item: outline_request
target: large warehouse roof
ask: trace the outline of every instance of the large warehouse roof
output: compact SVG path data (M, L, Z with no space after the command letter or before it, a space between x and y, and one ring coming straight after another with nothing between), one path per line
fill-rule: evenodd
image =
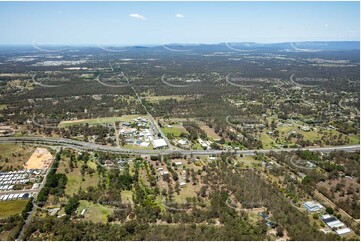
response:
M164 139L157 139L152 141L153 145L154 148L158 148L167 147L167 144Z

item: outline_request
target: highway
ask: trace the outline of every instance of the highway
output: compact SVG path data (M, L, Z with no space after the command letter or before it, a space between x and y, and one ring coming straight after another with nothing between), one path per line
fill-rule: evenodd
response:
M27 143L51 145L57 145L61 147L68 148L72 148L77 150L86 151L100 151L112 153L123 154L132 154L155 155L182 154L180 155L218 155L227 152L246 155L253 155L257 152L260 153L279 152L284 151L288 152L292 151L303 150L317 151L326 153L331 152L335 150L342 150L348 152L356 151L360 149L360 145L337 146L329 147L296 148L267 149L257 150L188 150L178 150L166 149L148 150L132 149L128 149L97 144L69 139L62 138L44 137L0 137L0 143Z
M275 152L303 150L317 151L325 153L331 152L335 150L342 150L348 152L356 151L360 149L360 145L339 146L329 147L323 147L301 148L297 149L291 148L276 149L248 150L230 150L226 151L222 150L175 150L169 149L149 150L127 149L97 144L81 141L62 138L44 137L0 137L0 143L18 143L20 144L25 143L30 144L49 145L66 148L71 148L82 151L99 151L122 154L134 154L165 155L169 154L194 155L217 155L226 152L247 155L254 155L256 152L261 153ZM33 208L23 226L16 240L22 240L25 230L28 226L33 218L35 209ZM10 193L33 192L35 201L38 193L43 187L50 169L49 168L39 189L34 190L8 191L3 193Z

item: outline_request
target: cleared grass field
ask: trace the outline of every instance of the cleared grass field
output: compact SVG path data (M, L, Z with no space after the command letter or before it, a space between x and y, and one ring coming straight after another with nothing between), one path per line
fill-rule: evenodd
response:
M10 217L8 216L19 214L22 212L26 205L28 201L29 200L14 200L12 201L8 201L0 202L0 219Z
M7 107L7 105L5 104L0 104L0 111L6 109Z
M174 95L170 96L148 96L147 95L146 100L154 103L155 102L159 103L158 102L160 101L173 99L174 100L180 101L185 99L186 97L187 96L177 95Z
M138 145L131 144L127 144L122 147L128 149L132 149L147 150L153 150L153 146L151 142L150 145L147 147L142 147Z
M256 161L253 156L244 156L240 158L239 159L239 160L243 165L247 167L251 167L255 164L259 164L260 162L261 161Z
M310 131L306 132L301 130L298 130L297 132L303 135L305 139L312 141L312 142L318 139L319 138L320 138L318 134L319 133L313 132L315 131Z
M179 125L174 125L171 127L166 127L162 128L162 130L165 135L172 134L174 135L172 136L178 137L180 136L182 132L185 133L187 133L186 129L183 126Z
M96 187L98 183L98 176L97 172L96 172L91 175L87 174L87 173L83 176L81 176L81 172L80 171L83 164L83 162L78 161L78 167L74 167L72 172L70 170L68 165L65 161L61 161L57 170L57 173L61 173L66 174L67 178L68 178L65 190L66 195L70 195L77 194L80 188L84 190L85 190L89 187L92 186ZM96 164L94 162L88 161L88 166L94 169L96 168ZM65 172L65 169L68 169L68 173ZM84 177L84 182L83 180Z
M22 167L25 163L30 157L34 150L34 147L15 144L0 144L0 170L4 169L11 166L14 168L17 168Z
M175 202L180 203L186 203L186 198L191 197L197 197L197 195L196 191L199 191L202 185L204 185L199 182L198 181L197 185L194 185L190 182L186 184L185 187L181 188L180 193L179 195L175 193L174 200Z
M355 144L360 144L360 136L354 135L356 136L349 136L350 140L350 144L354 145Z
M133 202L132 199L132 195L133 195L132 191L128 191L125 190L121 191L121 198L123 202L127 203L131 203Z
M273 141L267 134L263 133L261 135L261 141L264 149L268 149L272 148L272 145Z
M211 139L215 140L219 140L222 138L216 133L215 133L214 129L209 127L208 125L200 123L199 125L201 129L205 132L206 132L207 136Z
M107 217L110 213L111 215L112 209L108 208L99 204L83 200L80 200L80 204L77 210L77 214L80 215L84 208L85 209L84 218L84 219L89 220L96 223L100 222L102 223L106 223L107 221Z
M192 150L204 150L200 144L198 143L197 143L192 146Z
M74 125L85 124L93 125L102 124L110 124L118 121L121 122L128 122L135 118L140 117L146 118L146 116L142 115L124 115L120 117L102 117L91 119L82 119L70 121L64 121L60 122L58 126L61 127L65 127Z

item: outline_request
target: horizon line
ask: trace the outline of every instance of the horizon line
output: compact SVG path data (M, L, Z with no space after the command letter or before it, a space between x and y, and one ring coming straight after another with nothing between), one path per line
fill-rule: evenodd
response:
M30 43L23 43L19 44L7 43L0 43L0 46L32 46L36 44L36 45L47 46L75 46L94 47L92 46L98 47L99 45L110 46L117 46L122 47L126 46L130 47L141 46L151 46L156 47L154 46L175 45L210 45L233 44L240 44L244 43L263 44L265 45L270 44L276 44L293 43L316 42L360 42L360 40L305 40L301 41L291 41L267 42L245 41L229 41L209 43L202 42L196 43L190 42L186 42L158 43L142 43L130 44L110 43L106 43L102 44L98 43L91 43L83 44L77 43L67 44L69 43L50 44L46 43L42 44L34 43L36 42Z

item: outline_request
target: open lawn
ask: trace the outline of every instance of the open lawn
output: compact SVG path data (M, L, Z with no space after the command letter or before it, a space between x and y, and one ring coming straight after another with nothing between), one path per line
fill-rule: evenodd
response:
M175 202L180 203L186 203L186 198L189 197L197 197L196 191L199 191L201 187L201 185L198 181L197 185L193 185L192 182L190 182L186 184L185 187L181 188L180 190L180 194L174 193L175 194L174 199Z
M260 161L255 160L253 156L244 156L240 158L239 157L240 163L241 161L243 165L247 167L253 167L254 164L260 164Z
M293 125L291 126L286 126L278 127L277 130L279 130L279 134L282 135L283 133L283 137L287 137L291 131L296 130L297 132L297 126Z
M4 201L0 202L0 219L8 217L12 215L20 214L22 212L26 205L28 201L29 200L14 200L12 201Z
M132 199L132 195L133 195L132 191L128 191L124 190L122 191L121 192L121 196L122 202L127 203L133 203Z
M91 221L95 223L101 222L102 223L106 223L107 221L107 216L112 213L112 209L102 205L83 200L80 200L80 204L78 208L77 209L77 214L80 215L84 208L85 210L84 215L84 219Z
M172 125L172 127L166 127L162 128L163 133L167 136L168 134L172 134L175 137L179 137L183 131L183 133L187 133L186 129L183 126L179 125Z
M300 130L298 130L296 131L304 136L304 139L312 141L312 142L320 138L320 137L317 132L313 131L307 131L307 132Z
M349 144L353 144L352 145L356 144L360 144L360 136L354 135L353 136L349 136L350 140Z
M0 111L6 109L7 107L7 105L5 104L0 104Z
M192 150L204 150L200 144L198 143L194 143L196 144L192 145Z
M272 148L272 146L273 140L269 137L270 136L264 133L262 133L261 136L261 141L264 149L268 149Z

